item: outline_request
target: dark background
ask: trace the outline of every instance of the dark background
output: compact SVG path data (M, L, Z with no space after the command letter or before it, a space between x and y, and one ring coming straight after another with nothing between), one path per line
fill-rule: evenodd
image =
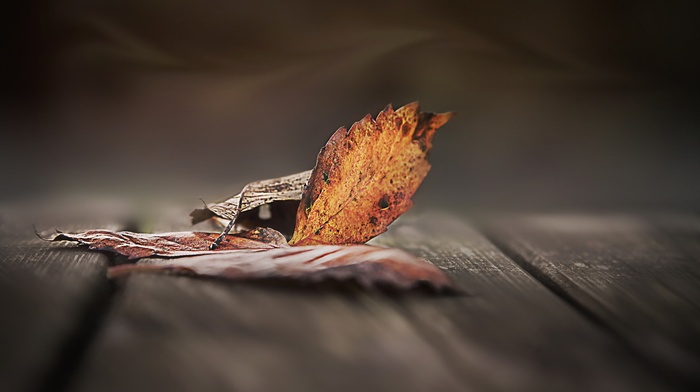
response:
M581 1L397 1L393 2L251 1L120 0L122 1L28 1L5 13L3 40L8 44L2 72L2 141L0 149L1 200L94 195L122 198L185 199L198 206L197 196L211 201L235 192L246 182L311 169L317 152L336 128L353 123L367 113L377 114L388 102L397 107L417 99L427 111L458 111L458 116L437 134L432 159L433 169L416 196L416 204L473 211L599 209L679 209L700 207L700 26L697 2Z

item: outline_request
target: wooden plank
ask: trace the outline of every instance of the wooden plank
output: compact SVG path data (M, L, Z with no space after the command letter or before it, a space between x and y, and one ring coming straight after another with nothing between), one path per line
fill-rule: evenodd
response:
M700 387L700 218L690 215L659 215L652 217L621 215L534 215L491 220L487 225L491 238L526 269L593 320L612 332L647 360L681 382Z
M388 296L377 293L238 284L212 280L142 274L131 276L78 376L76 390L183 391L266 391L359 390L448 391L509 389L520 390L644 390L660 388L659 382L611 337L597 329L513 263L474 230L457 221L442 217L434 219L403 220L378 242L403 246L445 268L470 294L463 297L435 297L418 295Z
M90 253L57 243L50 243L37 239L28 221L19 222L0 219L0 231L3 235L0 244L0 324L0 391L60 390L68 380L82 352L82 346L96 325L100 310L109 298L110 286L105 276L107 257L98 253Z

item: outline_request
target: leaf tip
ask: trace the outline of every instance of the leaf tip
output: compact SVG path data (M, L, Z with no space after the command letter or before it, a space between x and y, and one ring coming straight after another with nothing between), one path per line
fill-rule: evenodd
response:
M414 112L416 113L420 111L420 106L419 101L414 101L412 102L407 104L400 108L398 109L400 110L402 109L407 111Z
M455 117L457 114L457 112L455 111L448 111L450 112L438 113L437 115L443 118L444 118L443 124Z
M453 118L456 114L456 112L451 111L449 112L431 114L431 124L434 130L436 130L444 125Z

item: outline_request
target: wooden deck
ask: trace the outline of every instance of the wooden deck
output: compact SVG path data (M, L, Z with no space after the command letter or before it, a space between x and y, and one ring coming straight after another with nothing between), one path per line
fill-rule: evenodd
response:
M625 391L690 390L700 387L700 216L689 214L516 215L473 219L445 213L411 212L373 242L405 249L440 266L465 290L466 295L437 297L418 293L391 296L351 289L341 290L233 283L184 277L138 274L118 282L105 279L107 265L124 260L63 244L43 242L35 237L30 227L3 222L0 250L0 391L504 391Z

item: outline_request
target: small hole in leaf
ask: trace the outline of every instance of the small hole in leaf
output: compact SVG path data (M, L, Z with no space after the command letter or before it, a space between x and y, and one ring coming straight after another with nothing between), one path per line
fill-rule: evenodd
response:
M272 216L271 209L269 204L266 204L259 207L258 216L260 220L268 220L272 218Z

